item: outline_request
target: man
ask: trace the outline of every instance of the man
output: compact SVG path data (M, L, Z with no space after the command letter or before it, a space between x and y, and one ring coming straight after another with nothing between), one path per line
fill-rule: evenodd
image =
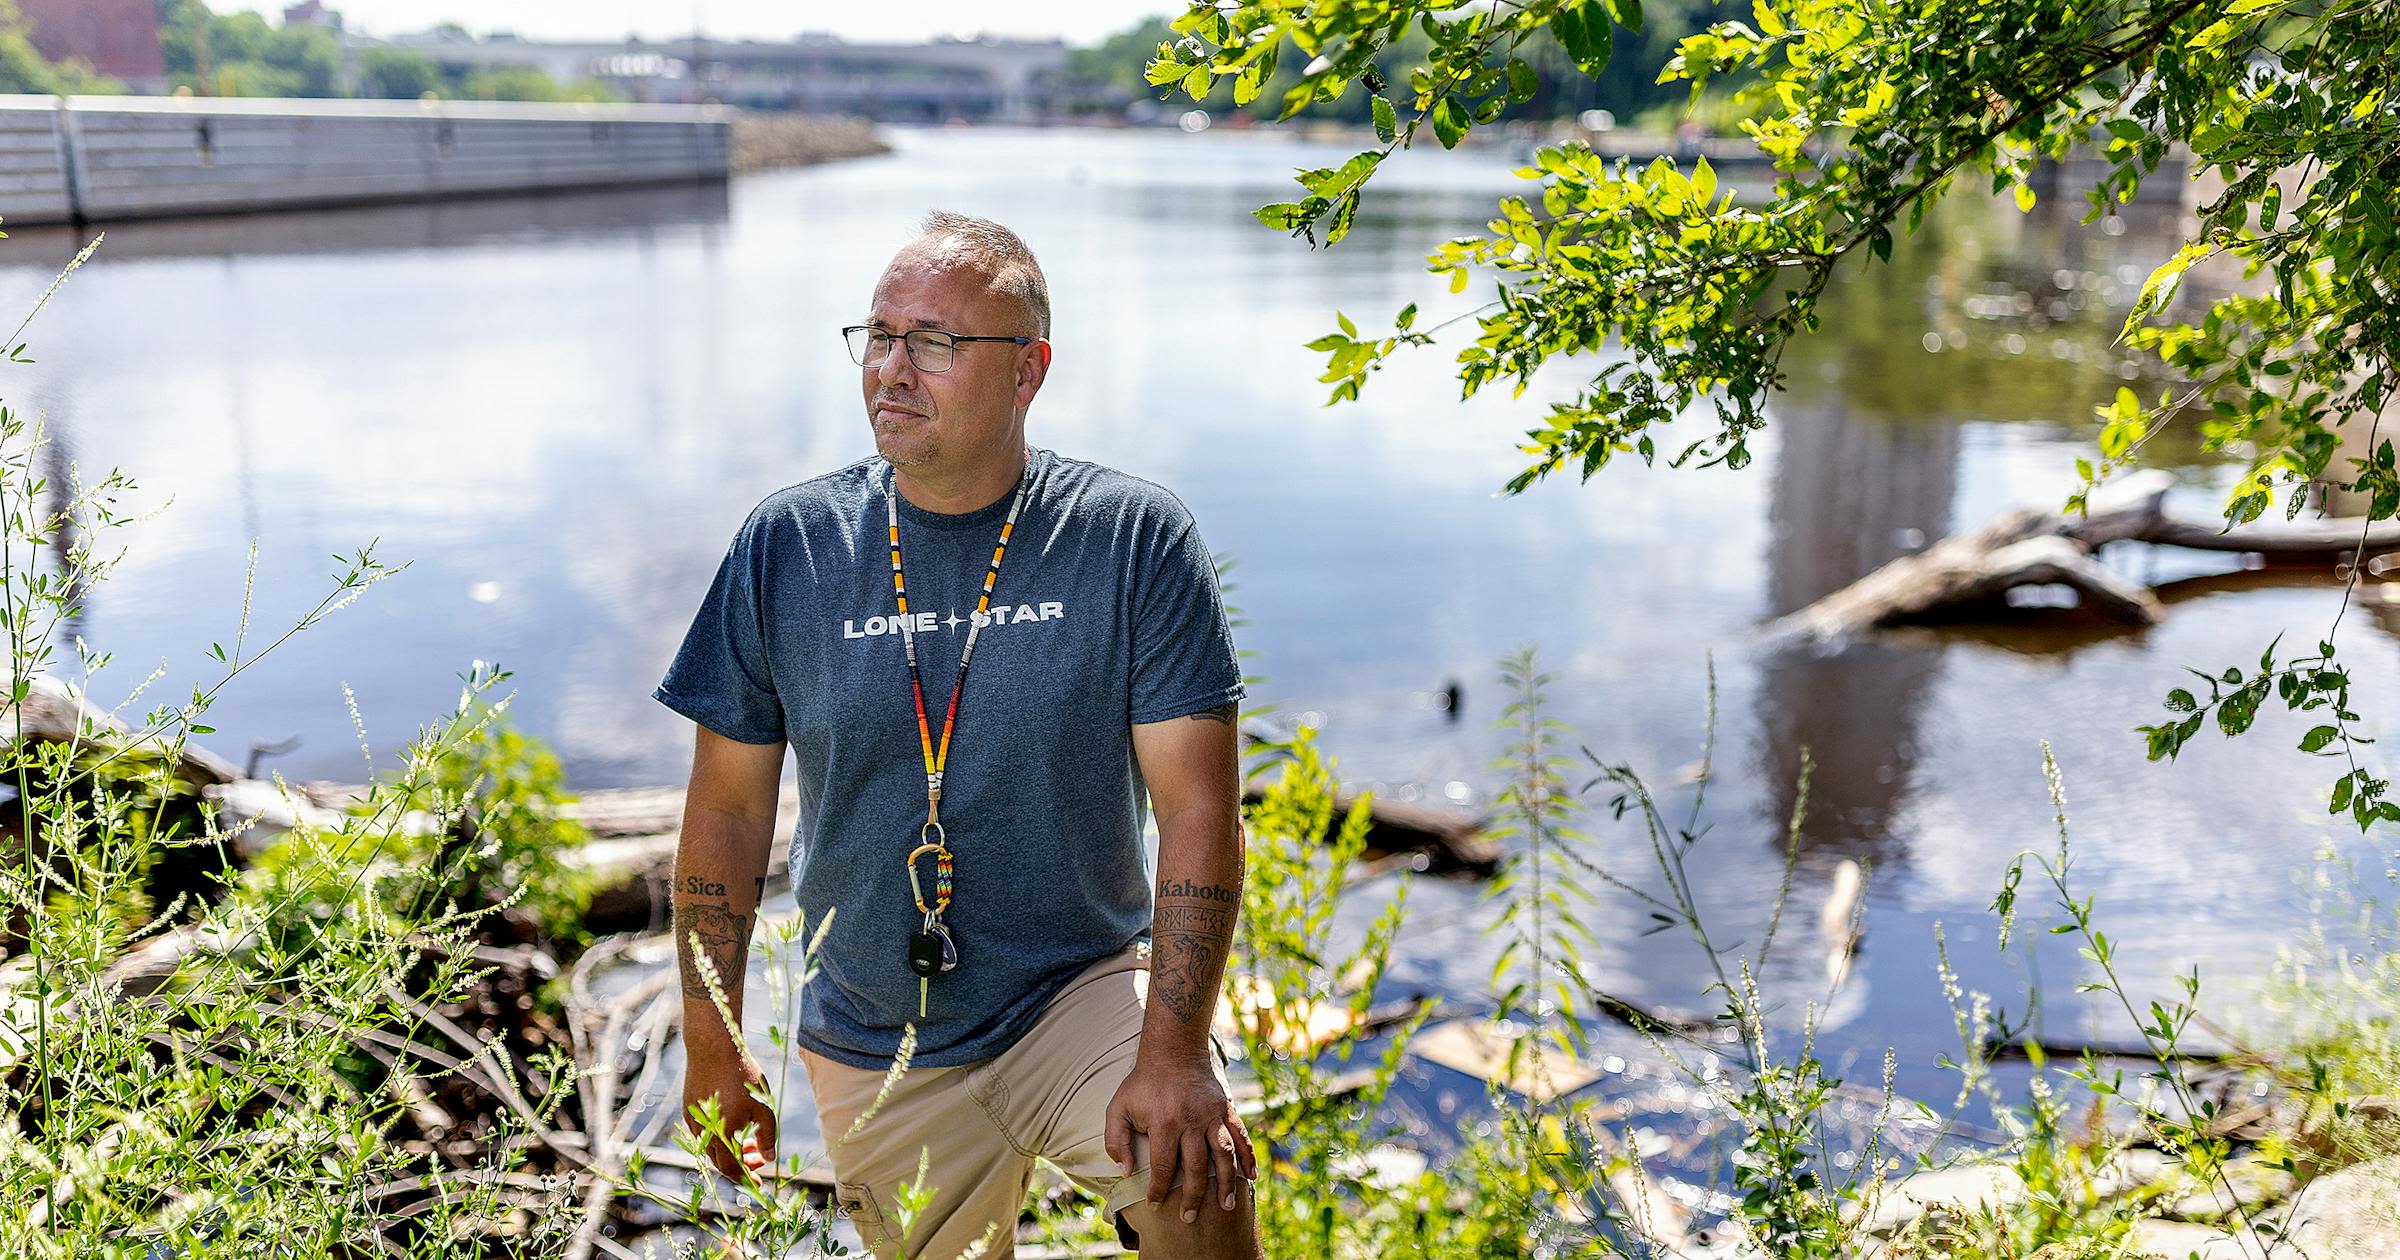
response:
M1243 880L1235 717L1242 690L1210 557L1182 504L1157 485L1025 444L1024 418L1052 363L1046 281L1023 241L997 223L936 212L884 270L862 323L846 330L879 456L769 495L742 525L656 698L698 723L672 910L685 979L686 1108L715 1097L731 1134L755 1127L751 1145L710 1151L719 1170L736 1176L773 1158L776 1125L696 969L694 940L728 988L736 1016L787 744L797 757L801 820L791 840L793 883L809 927L834 916L792 1036L807 1068L844 1208L877 1255L950 1258L988 1237L986 1256L1008 1257L1036 1155L1095 1193L1145 1256L1257 1257L1252 1153L1208 1037ZM916 1181L921 1154L934 1198L901 1236L894 1191ZM1159 824L1155 890L1144 876L1144 808ZM910 1029L910 1069L868 1114Z

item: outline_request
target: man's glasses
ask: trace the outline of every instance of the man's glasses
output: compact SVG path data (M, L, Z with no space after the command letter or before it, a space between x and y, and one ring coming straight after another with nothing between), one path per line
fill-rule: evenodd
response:
M890 354L895 340L904 342L910 362L920 371L934 374L946 371L952 364L957 345L964 342L1006 342L1022 345L1032 344L1033 339L1021 336L968 336L932 329L915 329L898 338L888 331L868 325L853 325L842 330L851 357L862 367L879 367Z

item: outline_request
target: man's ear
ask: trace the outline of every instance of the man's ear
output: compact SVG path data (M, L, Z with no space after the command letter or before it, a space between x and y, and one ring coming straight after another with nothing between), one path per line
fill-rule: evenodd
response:
M1019 364L1016 383L1016 402L1019 409L1028 406L1045 380L1052 357L1052 345L1047 339L1037 339Z

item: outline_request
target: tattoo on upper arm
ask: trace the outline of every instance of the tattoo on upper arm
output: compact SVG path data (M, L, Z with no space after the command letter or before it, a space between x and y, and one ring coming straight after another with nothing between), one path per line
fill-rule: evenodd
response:
M1230 725L1235 721L1238 710L1237 702L1229 702L1214 708L1189 715L1192 720L1213 722L1223 725Z
M1150 993L1183 1022L1210 1018L1215 1010L1214 990L1233 932L1240 899L1238 888L1161 880L1153 922L1154 952Z
M706 999L711 995L691 954L691 937L698 936L700 952L710 960L729 999L737 992L745 976L751 923L749 917L736 914L724 903L682 903L677 916L677 955L684 997Z

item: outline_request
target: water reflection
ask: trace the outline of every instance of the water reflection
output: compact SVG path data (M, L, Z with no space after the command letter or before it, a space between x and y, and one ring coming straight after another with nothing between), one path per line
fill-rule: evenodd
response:
M1770 822L1792 817L1804 750L1813 762L1799 840L1803 853L1871 859L1880 867L1905 855L1905 842L1891 833L1895 806L1907 793L1924 699L1940 676L1942 653L1868 642L1830 653L1809 647L1781 648L1763 662L1754 771L1770 789ZM1779 408L1780 436L1772 469L1769 543L1764 563L1770 616L1794 611L1947 533L1956 473L1958 433L1955 425L1910 423L1854 413L1837 401Z
M145 259L341 254L408 249L449 249L517 243L614 240L652 229L724 225L731 209L727 183L718 181L345 207L93 224L78 228L60 225L10 229L5 250L8 265L21 266L46 259L62 265L96 234L106 233L103 258L111 263Z

